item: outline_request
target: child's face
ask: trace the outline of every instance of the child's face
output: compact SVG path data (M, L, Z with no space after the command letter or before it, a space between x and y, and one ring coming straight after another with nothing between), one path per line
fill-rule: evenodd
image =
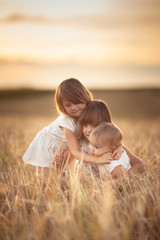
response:
M112 150L110 145L106 143L105 144L103 143L99 143L101 142L96 140L98 139L92 135L89 138L90 143L89 145L89 149L92 155L97 156L97 157L102 155L108 152L111 152Z
M84 136L88 141L89 139L90 134L95 127L96 126L94 126L90 124L85 124L87 125L83 125L82 130Z
M72 117L76 117L76 118L81 116L81 115L83 111L86 106L86 104L84 103L75 104L69 101L65 100L63 100L63 106L68 115Z

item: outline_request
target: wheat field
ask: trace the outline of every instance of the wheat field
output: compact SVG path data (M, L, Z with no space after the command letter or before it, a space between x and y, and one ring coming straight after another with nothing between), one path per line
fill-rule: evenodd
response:
M0 121L0 240L48 240L52 239L57 240L68 240L72 239L81 240L113 240L149 240L160 239L160 169L160 135L159 126L160 118L150 119L138 119L115 117L114 122L122 129L124 136L124 143L130 150L144 160L148 167L146 171L138 175L134 175L122 182L120 188L116 188L111 187L110 179L103 180L90 176L85 175L83 171L79 171L74 175L66 175L67 187L62 189L59 174L55 172L50 174L50 181L46 182L45 175L34 167L24 165L22 158L24 152L35 135L41 128L49 124L57 116L39 116L13 115L7 114L1 116Z

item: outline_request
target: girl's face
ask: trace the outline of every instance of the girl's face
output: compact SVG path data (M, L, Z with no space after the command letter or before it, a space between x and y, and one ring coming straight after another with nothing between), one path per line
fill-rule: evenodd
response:
M108 152L112 152L112 150L110 144L104 143L106 144L102 143L101 144L98 140L97 142L97 138L92 135L91 135L89 139L90 143L89 144L89 149L92 155L96 156L97 157L102 155Z
M66 112L69 116L77 118L80 117L83 111L86 106L86 103L83 103L75 104L69 101L65 100L63 100L63 106Z
M84 136L88 141L89 139L89 137L92 131L96 126L94 126L90 124L85 124L87 125L83 125L82 130Z

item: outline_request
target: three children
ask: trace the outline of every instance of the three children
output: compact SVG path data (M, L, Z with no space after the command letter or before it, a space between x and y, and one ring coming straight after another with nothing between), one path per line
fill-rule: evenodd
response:
M23 161L27 164L32 164L30 165L46 168L54 168L57 163L62 162L64 156L64 152L69 150L69 151L72 156L72 163L74 163L75 159L82 160L89 164L98 164L96 165L105 164L104 166L98 167L101 173L104 172L104 167L115 176L119 177L119 173L113 174L114 168L116 166L122 166L121 155L123 156L128 154L129 158L127 158L128 164L128 167L123 166L123 168L127 170L134 168L134 172L138 172L138 168L143 166L142 161L130 152L127 148L123 146L123 151L121 144L109 151L104 151L103 154L90 154L88 146L90 140L93 147L92 141L94 136L94 131L92 135L91 133L93 129L103 122L111 123L111 114L108 105L102 101L92 101L93 98L91 93L77 79L72 78L65 80L57 87L55 98L57 108L61 114L57 119L48 126L43 128L35 137L26 151L23 157ZM119 159L117 163L112 159ZM84 149L84 145L86 145L87 149ZM101 139L100 134L98 139ZM125 153L124 149L126 150L127 154ZM107 166L108 163L112 164ZM129 160L132 167L129 164Z

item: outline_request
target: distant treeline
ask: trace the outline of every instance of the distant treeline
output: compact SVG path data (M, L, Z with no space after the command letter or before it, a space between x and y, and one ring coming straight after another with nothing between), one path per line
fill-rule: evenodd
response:
M47 95L52 93L52 94L56 91L54 90L43 90L27 89L17 89L15 90L0 90L0 99L5 99L3 98L7 99L6 98L8 99L13 98L19 98L23 97L36 96L34 97L38 96Z
M0 99L4 99L27 97L31 96L33 97L51 94L54 94L55 92L55 90L48 90L30 89L17 89L13 90L9 89L10 90L0 90ZM160 88L152 88L148 89L148 88L146 89L97 89L90 89L91 92L96 95L106 94L109 93L109 94L116 93L122 94L129 93L133 94L134 93L138 93L142 92L142 93L146 92L160 93Z
M160 117L160 89L141 89L119 90L100 90L90 89L93 94L94 99L100 99L106 102L110 108L112 113L113 118L117 117L138 119L136 118L143 118L146 120L150 118L155 118ZM54 98L55 90L45 90L23 89L18 90L0 90L0 115L22 115L29 116L33 115L40 116L55 116L57 113Z

